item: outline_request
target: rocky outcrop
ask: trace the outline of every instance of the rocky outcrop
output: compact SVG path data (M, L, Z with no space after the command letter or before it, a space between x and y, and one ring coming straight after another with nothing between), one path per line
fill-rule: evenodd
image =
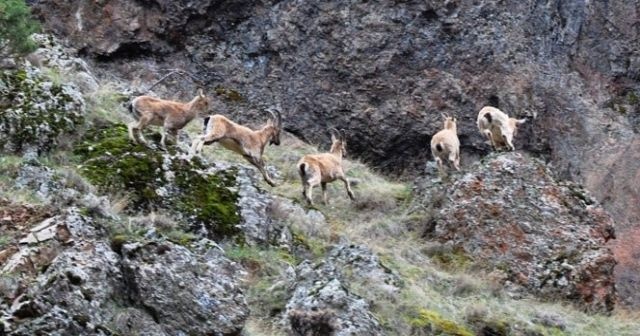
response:
M237 193L234 189L236 185L236 169L232 167L226 170L207 171L208 166L197 158L192 160L180 152L166 153L133 143L128 137L126 126L121 124L115 125L109 124L88 131L83 139L74 147L74 154L78 155L81 166L80 173L104 192L128 191L130 199L130 211L154 208L161 208L174 213L181 218L189 222L196 228L203 227L210 236L219 238L239 233L237 226L240 220L237 204Z
M476 266L485 269L514 292L525 291L543 298L569 300L589 311L607 312L612 310L616 301L615 281L613 271L616 262L611 251L606 245L607 241L614 238L613 220L583 188L569 182L557 182L543 162L518 152L501 154L493 154L453 181L426 190L424 197L425 204L436 204L433 217L426 225L425 235L449 246L450 252L473 261Z
M296 269L296 277L293 285L294 289L284 312L284 323L287 329L294 335L380 335L384 334L379 323L370 311L370 303L351 292L349 285L349 280L344 273L351 272L359 277L370 280L369 286L381 286L386 288L390 293L397 292L401 284L399 278L379 262L376 255L367 249L360 246L339 245L335 247L323 262L316 264L306 261L300 264Z
M119 334L174 335L181 332L196 334L238 334L249 312L237 283L240 270L237 265L225 258L216 247L198 257L185 248L168 242L124 245L122 257L112 251L110 246L98 241L82 241L59 255L47 269L26 292L13 300L9 313L10 335L60 334L107 335L115 333Z
M17 70L7 70L0 73L0 151L7 153L17 153L27 151L46 152L56 147L61 136L71 136L79 126L83 123L85 114L85 106L83 97L74 85L55 83L46 77L36 68L28 66Z

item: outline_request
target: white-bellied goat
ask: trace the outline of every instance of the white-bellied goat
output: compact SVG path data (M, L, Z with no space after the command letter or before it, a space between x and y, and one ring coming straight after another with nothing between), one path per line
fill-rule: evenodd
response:
M498 109L490 106L484 106L479 112L477 119L477 125L480 132L488 138L494 150L496 150L503 146L510 150L514 150L515 148L512 141L517 132L518 125L525 123L527 119L519 119L511 118L506 114Z
M261 173L268 184L272 186L276 185L268 175L265 169L265 164L262 155L267 144L280 145L280 135L282 128L282 120L280 111L275 110L267 110L271 115L272 118L263 126L257 131L236 123L221 115L214 115L210 117L205 128L205 134L195 139L192 144L190 152L191 156L200 153L204 145L208 145L218 142L224 147L243 156L246 160L257 168Z
M443 114L444 122L444 129L441 130L434 135L431 140L431 151L438 166L439 174L444 175L444 163L447 162L453 164L454 168L459 171L460 169L459 163L460 159L460 143L457 134L457 124L456 126L457 119L454 117L448 117Z
M346 152L346 138L343 133L332 127L331 132L332 147L328 153L312 154L306 155L300 159L297 165L302 182L303 188L303 195L309 204L313 206L312 193L313 187L321 184L323 196L323 201L326 206L327 203L327 195L326 184L336 180L340 180L344 182L347 193L351 200L355 200L355 197L351 189L350 184L345 175L342 164L342 159Z
M129 137L136 143L147 143L142 134L142 130L149 125L163 126L163 131L161 141L162 148L166 149L166 140L167 134L172 135L177 143L177 132L186 126L193 119L205 113L209 105L209 101L200 88L196 96L190 102L185 103L162 99L144 95L136 97L129 106L130 111L136 120L128 125Z

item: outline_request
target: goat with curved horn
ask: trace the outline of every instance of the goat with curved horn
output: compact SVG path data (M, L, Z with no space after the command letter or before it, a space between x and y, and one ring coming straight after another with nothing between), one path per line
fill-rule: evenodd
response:
M264 150L267 144L279 145L282 126L280 113L269 112L275 120L269 119L266 124L257 130L253 130L245 126L238 124L219 114L211 116L209 120L210 125L207 128L204 135L199 137L193 141L190 152L191 157L201 151L204 145L208 145L218 142L224 147L241 155L259 170L268 184L272 186L276 185L266 172L264 160L262 158Z

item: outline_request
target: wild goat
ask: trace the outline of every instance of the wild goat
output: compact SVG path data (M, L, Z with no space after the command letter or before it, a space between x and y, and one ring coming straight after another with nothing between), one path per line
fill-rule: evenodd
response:
M488 138L492 146L496 150L504 146L511 150L515 149L512 142L517 132L517 126L526 122L526 119L519 119L511 118L506 114L498 109L490 106L485 106L480 111L478 115L477 122L478 129Z
M448 160L448 162L452 163L455 169L459 171L460 169L459 164L460 156L459 158L460 144L457 134L457 124L456 126L457 119L454 117L450 117L443 115L444 121L444 129L436 133L431 140L431 151L438 165L439 174L444 175L444 160Z
M163 131L161 141L162 148L166 149L166 139L167 133L171 134L177 143L177 132L184 127L192 120L201 114L205 113L208 108L209 101L200 88L196 96L189 103L183 103L151 97L146 95L137 97L133 100L129 106L129 110L137 120L128 125L129 137L136 143L147 143L142 134L142 130L149 125L163 126ZM138 138L134 135L138 133Z
M191 156L197 154L202 150L203 146L218 142L224 147L241 155L259 170L268 184L272 186L276 185L268 175L265 169L265 164L262 158L264 149L268 143L276 145L280 145L280 135L282 127L281 113L277 110L268 110L272 117L266 124L258 130L252 130L247 127L238 124L221 115L214 115L210 117L205 129L205 135L198 137L193 141L190 152Z
M356 200L350 186L349 182L345 175L342 165L342 158L346 153L346 140L344 133L332 128L331 133L332 146L329 153L313 154L306 155L300 159L297 165L302 182L303 188L302 192L309 205L313 205L312 194L312 190L314 186L321 185L323 194L323 201L326 206L327 198L326 184L336 180L340 180L344 182L348 195L351 200Z

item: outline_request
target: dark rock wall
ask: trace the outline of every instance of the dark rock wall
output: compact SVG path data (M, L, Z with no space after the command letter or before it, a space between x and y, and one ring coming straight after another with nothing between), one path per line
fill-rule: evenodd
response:
M287 129L311 142L327 142L326 127L338 125L349 130L349 153L370 162L385 171L402 174L422 173L425 161L431 159L426 146L431 136L441 127L440 112L456 115L460 121L459 130L465 167L489 149L475 128L476 113L485 104L495 105L512 115L531 118L514 141L518 147L550 159L558 176L584 183L613 215L622 237L615 247L617 256L633 255L632 230L640 225L640 153L640 122L638 28L639 1L534 0L522 1L322 1L137 1L103 0L98 2L42 0L35 5L48 28L70 40L81 51L108 63L103 66L120 71L133 80L160 77L156 72L161 66L183 65L207 80L209 85L232 88L242 95L241 101L219 103L216 110L243 121L257 119L253 107L264 104L281 104ZM631 297L638 266L633 258L621 258L619 287L623 298Z

